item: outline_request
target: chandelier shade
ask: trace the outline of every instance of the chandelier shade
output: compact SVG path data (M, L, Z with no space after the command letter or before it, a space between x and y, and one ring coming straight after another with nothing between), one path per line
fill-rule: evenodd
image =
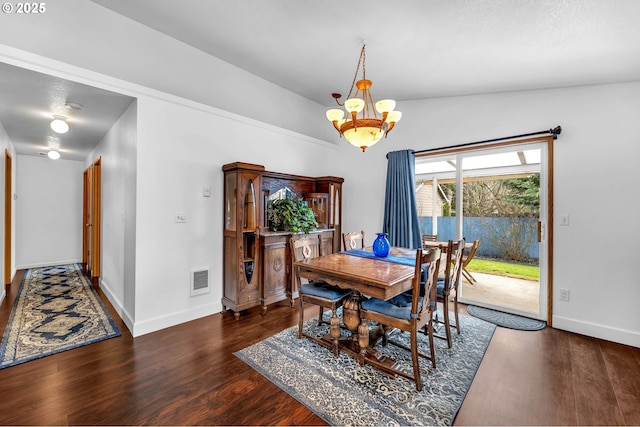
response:
M347 114L345 118L345 111L335 108L327 111L326 116L340 134L351 144L362 149L363 153L369 147L375 144L385 135L385 138L402 116L401 112L395 111L396 103L393 99L385 99L374 103L370 90L373 81L366 79L366 70L365 66L366 58L366 45L363 44L361 51L352 86L346 101L342 104L337 100L342 96L337 93L331 94L339 105L343 106ZM356 80L362 64L362 79ZM356 90L354 96L351 96L355 84Z

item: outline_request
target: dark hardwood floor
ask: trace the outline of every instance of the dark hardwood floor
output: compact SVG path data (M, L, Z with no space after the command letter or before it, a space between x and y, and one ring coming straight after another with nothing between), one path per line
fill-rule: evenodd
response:
M240 360L232 353L297 323L297 311L284 302L270 306L267 316L261 316L259 307L248 312L237 322L232 315L217 314L133 339L106 299L101 295L122 332L122 336L0 370L0 425L326 425L322 420ZM537 332L524 332L498 328L466 398L455 421L455 425L640 425L640 349L547 328ZM23 274L20 270L9 289L7 297L0 307L0 327L4 330Z

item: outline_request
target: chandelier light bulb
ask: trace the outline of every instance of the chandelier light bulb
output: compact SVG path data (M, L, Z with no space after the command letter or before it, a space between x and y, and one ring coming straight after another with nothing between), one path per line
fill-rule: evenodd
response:
M377 112L381 114L385 113L389 113L393 111L395 109L396 103L395 101L390 99L385 99L387 100L381 100L377 102L376 101L375 107Z
M332 122L335 121L339 121L343 119L344 117L344 111L339 109L331 109L326 112L326 116L328 120Z
M344 105L346 110L351 113L354 112L358 113L362 111L365 105L365 104L364 100L357 98L353 98L346 100Z
M61 133L59 134L65 133L69 130L69 126L67 122L66 123L67 118L63 116L61 116L53 115L54 119L51 123L50 125L52 130L53 130L57 133Z

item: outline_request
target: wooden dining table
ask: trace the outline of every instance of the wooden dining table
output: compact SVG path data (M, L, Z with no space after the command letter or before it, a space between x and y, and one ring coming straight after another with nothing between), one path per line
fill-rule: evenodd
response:
M393 376L396 360L382 355L372 347L383 334L380 328L370 331L368 321L360 319L360 303L363 297L372 297L387 300L412 288L412 281L415 271L416 250L396 247L391 247L388 258L355 256L347 251L294 262L295 274L310 281L321 280L344 289L349 289L353 292L343 304L343 324L351 332L351 336L343 336L340 340L340 349L358 358L361 364L368 363ZM403 257L405 263L393 262ZM327 334L326 338L330 343L332 338Z

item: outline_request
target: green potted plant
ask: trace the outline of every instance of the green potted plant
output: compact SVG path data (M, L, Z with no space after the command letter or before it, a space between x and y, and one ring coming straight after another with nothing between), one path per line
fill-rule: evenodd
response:
M297 233L300 232L307 234L311 231L317 229L318 225L313 210L301 198L294 194L284 198L274 200L269 202L267 208L267 217L270 231L286 230Z

